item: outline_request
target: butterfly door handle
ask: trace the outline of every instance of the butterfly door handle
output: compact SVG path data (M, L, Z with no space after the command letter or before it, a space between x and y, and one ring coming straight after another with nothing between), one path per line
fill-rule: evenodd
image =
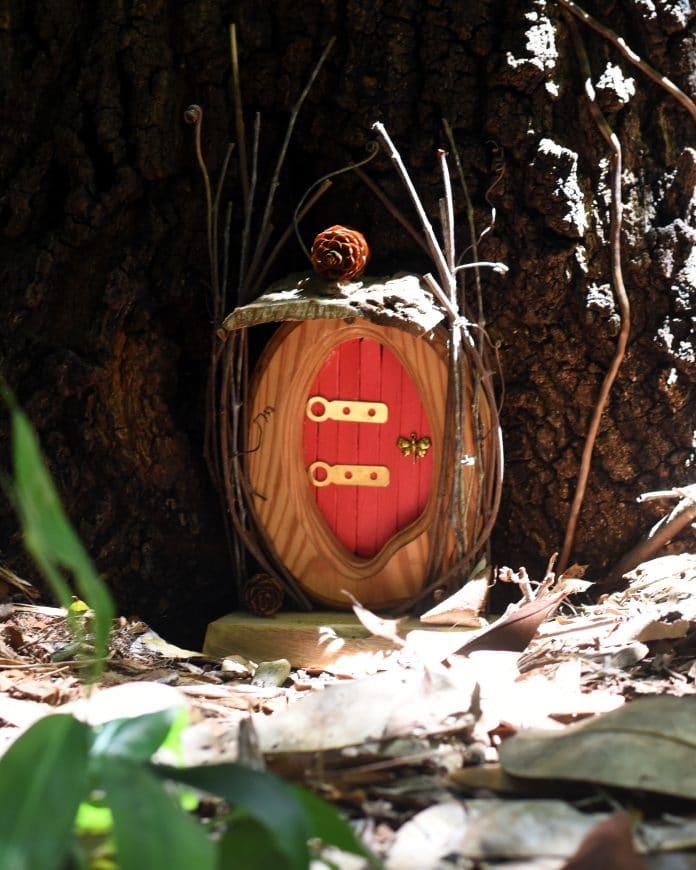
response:
M425 457L432 445L431 437L425 436L419 438L415 432L412 432L409 438L401 436L397 438L396 444L404 457L412 456L414 462L418 459Z

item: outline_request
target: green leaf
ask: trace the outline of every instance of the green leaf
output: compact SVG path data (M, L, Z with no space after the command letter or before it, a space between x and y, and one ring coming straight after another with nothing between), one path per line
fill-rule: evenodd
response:
M164 742L178 717L178 709L172 708L135 717L113 720L100 727L94 729L96 734L90 755L96 758L101 756L120 757L132 762L146 762Z
M251 817L264 826L273 839L275 848L285 857L288 867L294 870L305 870L309 865L309 853L307 842L310 834L303 806L293 790L279 778L270 773L257 771L235 764L224 764L185 768L174 768L153 764L150 769L160 777L177 781L222 798L232 806L245 808Z
M105 836L111 832L113 825L113 815L110 808L87 801L83 801L79 807L75 821L75 828L78 836Z
M234 867L244 868L244 870L283 870L290 866L285 855L279 851L274 842L268 835L268 828L251 817L242 817L234 820L219 842L217 865L218 870L227 870Z
M106 791L106 801L113 812L114 830L119 870L214 870L216 863L216 846L198 822L180 809L175 799L165 791L161 782L148 768L111 756L102 756L100 760L101 781Z
M290 786L303 807L311 839L319 839L323 844L334 846L344 851L365 857L372 861L377 862L376 858L358 839L350 825L340 813L332 806L308 790L295 786Z
M175 718L167 735L160 748L164 750L168 750L180 765L184 765L184 756L182 744L182 734L188 726L190 722L190 718L188 710L183 706L175 710Z
M73 822L87 786L89 730L85 724L68 715L52 715L38 721L12 744L0 761L0 866L5 870L49 870L60 867L71 841Z
M36 434L24 413L19 408L10 390L0 381L0 391L11 412L14 478L13 493L14 501L24 532L25 546L64 607L69 608L72 601L71 590L62 573L66 569L71 572L80 595L94 611L93 623L95 654L98 660L105 659L114 611L111 596L97 574L89 557L66 515L42 455Z

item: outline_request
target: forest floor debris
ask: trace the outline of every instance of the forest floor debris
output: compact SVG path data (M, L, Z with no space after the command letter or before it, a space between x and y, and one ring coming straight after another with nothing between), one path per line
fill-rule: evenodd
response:
M0 752L37 720L53 712L72 712L96 723L173 706L187 707L190 721L181 741L186 764L239 760L256 766L263 764L286 779L306 785L347 812L367 846L382 858L387 868L534 868L633 867L696 866L696 616L696 555L656 558L628 574L626 588L583 605L573 594L551 615L567 592L527 602L448 651L439 634L420 632L417 645L399 635L400 624L363 612L357 615L381 637L394 640L393 654L380 657L377 674L368 665L348 678L327 672L309 673L282 661L258 663L233 655L220 659L170 645L141 621L120 619L111 639L109 662L98 686L90 692L79 678L84 662L74 656L68 614L64 609L9 602L0 606ZM334 853L326 857L342 868L361 867L357 858Z

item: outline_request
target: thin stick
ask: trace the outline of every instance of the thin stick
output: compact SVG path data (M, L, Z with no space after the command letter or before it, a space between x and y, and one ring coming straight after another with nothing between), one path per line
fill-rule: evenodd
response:
M463 425L466 403L462 394L461 347L462 343L461 318L456 316L451 323L450 374L453 386L454 406L454 475L452 485L451 512L450 522L455 533L455 558L459 559L467 550L467 520L468 508L463 485ZM457 312L461 311L457 296L455 272L454 212L451 181L446 152L440 148L438 152L444 191L443 204L443 228L445 255L448 268L449 292L453 307Z
M306 214L306 209L303 211L305 201L314 189L321 185L325 191L329 187L324 187L325 183L338 176L351 170L356 170L370 162L379 152L379 148L378 143L372 141L368 143L368 156L359 161L344 166L325 175L313 182L300 199L293 214L293 223L296 235L299 243L308 260L310 260L310 254L300 234L298 224L298 213Z
M235 146L234 143L230 143L226 151L219 177L212 209L212 261L211 280L213 295L213 314L216 328L219 324L218 321L223 317L224 309L219 272L220 265L219 256L219 209L222 192L231 156Z
M425 234L429 252L435 263L442 283L446 285L448 290L453 279L449 276L447 263L441 248L438 243L431 224L426 214L421 201L399 153L384 126L381 122L374 122L372 129L376 131L386 145L389 156L398 171L415 207Z
M229 280L230 246L232 207L232 202L227 202L223 241L223 274L220 293L221 299L221 311L223 315L227 309L227 293Z
M582 455L575 494L570 510L562 549L558 564L558 574L563 573L567 567L574 540L576 528L585 493L595 441L598 433L602 415L606 407L611 389L624 358L630 331L630 303L624 286L621 263L621 231L622 209L621 188L622 154L620 142L596 102L589 63L582 39L572 19L568 15L568 23L585 81L585 89L593 119L612 152L611 183L610 241L612 282L621 318L621 326L613 359L601 386L599 396L589 426Z
M691 115L692 119L696 121L696 104L674 83L642 59L626 44L622 37L618 36L614 31L602 24L571 0L559 0L557 1L579 19L613 43L628 60L664 89L682 105Z
M454 138L453 132L447 120L443 118L443 124L450 148L454 155L457 170L464 197L471 242L470 246L473 253L473 259L476 264L479 260L474 211L460 157ZM475 281L477 304L477 319L482 330L485 326L483 314L483 307L481 283L478 267L475 272Z
M262 270L259 275L252 292L256 292L262 286L267 273L275 260L278 254L292 233L297 231L297 225L314 206L319 199L325 194L332 185L331 180L325 179L319 188L310 199L303 207L299 214L296 212L293 218L293 223L288 226L266 259Z
M262 219L259 232L259 248L263 244L263 240L269 237L268 227L276 191L280 182L280 175L285 159L290 140L301 108L318 74L335 42L336 37L332 37L326 46L312 72L291 113L288 125L271 181L265 208ZM253 279L252 269L250 267L249 282L252 283ZM254 263L258 264L261 255L254 257Z
M449 297L445 293L431 273L426 273L423 277L424 282L446 311L451 319L455 320L459 317L459 313Z
M233 90L236 136L237 136L240 172L244 210L248 209L249 203L249 181L246 146L246 137L241 92L237 40L236 35L236 24L231 22L229 29Z
M423 238L403 214L392 202L376 183L365 173L360 169L355 169L356 173L359 177L389 212L402 226L418 245L423 249L426 254L430 253L426 243Z
M484 348L485 322L480 268L485 264L479 261L478 244L485 234L495 223L495 209L491 204L491 225L477 238L474 210L460 156L449 121L443 118L443 125L450 148L454 156L461 186L464 196L470 239L470 248L473 253L474 262L456 266L454 270L455 274L470 268L474 268L474 280L476 295L476 315L479 328L478 339L478 356L483 358ZM483 439L481 424L480 401L481 379L480 375L476 377L472 405L474 425L476 429L476 438L478 478L476 516L487 515L483 506L489 494L484 492L485 472L484 454L482 449ZM465 295L464 274L459 277L461 299L459 305L460 310L465 307L466 299ZM466 500L470 499L472 481L465 494ZM474 366L473 371L479 371ZM507 269L501 265L501 269ZM496 271L501 271L495 267Z
M252 172L248 199L244 211L244 223L241 242L238 290L238 302L241 302L246 279L246 267L251 229L251 223L254 207L258 173L258 160L260 133L260 112L255 115L252 154Z
M445 254L449 271L453 274L455 267L454 213L451 182L446 153L443 149L439 149L438 154L443 182L444 192L443 205L443 228L444 246Z
M621 580L624 574L650 558L687 526L696 519L696 505L690 498L685 498L642 540L626 554L618 562L607 574L607 583L615 583Z
M455 267L455 273L469 269L491 268L496 272L500 274L507 274L509 267L502 263L497 261L476 261L471 263L461 264Z
M196 157L203 178L206 200L206 220L209 260L211 272L211 280L214 270L213 232L212 234L213 217L212 194L210 179L206 164L202 153L201 138L201 132L203 116L203 111L201 106L191 106L187 111L192 118L194 125L194 145Z

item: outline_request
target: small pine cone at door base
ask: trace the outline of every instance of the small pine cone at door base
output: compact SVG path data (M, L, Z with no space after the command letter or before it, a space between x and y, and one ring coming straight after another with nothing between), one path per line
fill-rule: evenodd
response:
M326 280L342 282L350 281L360 275L364 269L370 257L370 253L368 245L363 234L356 230L339 225L335 225L319 233L314 240L311 251L311 261L316 272Z
M244 589L244 604L246 608L252 615L266 617L273 616L280 608L284 600L284 590L280 582L275 578L267 574L259 573L250 578Z

